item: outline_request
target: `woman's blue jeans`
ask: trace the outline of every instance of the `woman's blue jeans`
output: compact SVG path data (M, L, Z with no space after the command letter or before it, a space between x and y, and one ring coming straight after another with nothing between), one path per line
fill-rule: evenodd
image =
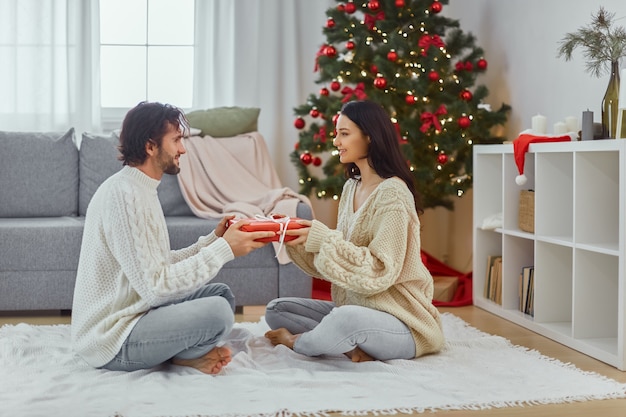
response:
M234 295L226 284L219 283L211 283L179 302L154 308L146 313L136 324L115 358L101 368L120 371L131 371L150 368L174 358L191 359L199 358L209 352L225 337L229 334L234 324Z
M272 329L284 327L291 333L298 336L293 347L294 351L308 356L337 355L349 352L357 347L377 360L410 359L415 358L415 343L410 329L400 320L388 313L356 305L347 305L336 307L333 302L312 299L287 297L273 300L266 307L266 321Z

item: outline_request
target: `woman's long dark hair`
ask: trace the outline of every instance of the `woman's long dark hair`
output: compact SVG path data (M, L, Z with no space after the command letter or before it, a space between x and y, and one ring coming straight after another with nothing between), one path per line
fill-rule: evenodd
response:
M417 213L423 213L423 208L421 202L421 197L415 186L415 181L400 148L397 132L384 108L375 102L365 100L363 101L353 101L345 103L341 110L341 114L347 117L358 126L362 133L370 138L370 144L367 156L368 163L381 178L390 178L396 176L403 180L413 195ZM359 169L355 163L348 163L345 167L347 177L354 178L360 175Z

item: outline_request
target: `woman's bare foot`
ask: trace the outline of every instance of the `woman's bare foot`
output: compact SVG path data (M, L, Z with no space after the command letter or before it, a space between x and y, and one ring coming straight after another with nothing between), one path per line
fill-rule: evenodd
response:
M357 347L351 351L346 353L347 356L351 358L352 362L361 362L374 361L375 359L363 351L358 347Z
M283 328L279 328L279 329L267 331L264 336L269 339L272 344L276 346L280 344L284 345L293 350L293 346L299 335L294 335L290 333L287 329Z
M221 347L216 347L200 358L192 359L178 359L176 358L172 359L172 363L176 365L193 367L205 373L214 375L219 373L232 359L232 352L227 346L219 346Z

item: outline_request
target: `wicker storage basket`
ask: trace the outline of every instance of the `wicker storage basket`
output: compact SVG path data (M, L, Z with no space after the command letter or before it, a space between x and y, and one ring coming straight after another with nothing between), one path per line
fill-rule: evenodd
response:
M530 233L534 233L534 218L535 196L534 190L520 190L519 209L519 215L518 219L519 227L522 231L525 231Z

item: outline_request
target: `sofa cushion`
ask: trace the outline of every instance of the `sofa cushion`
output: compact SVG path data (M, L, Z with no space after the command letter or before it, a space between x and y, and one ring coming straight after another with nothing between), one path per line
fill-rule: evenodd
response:
M5 218L0 218L0 254L0 271L46 271L50 273L54 271L76 271L81 246L84 223L84 218L72 216L62 216L60 217Z
M80 216L84 216L88 205L95 192L102 182L110 176L120 170L123 166L121 161L117 159L119 154L117 147L119 140L115 134L105 135L101 135L89 133L83 133L79 153L79 169L78 212Z
M79 165L79 215L84 216L87 210L88 205L95 192L102 182L122 168L122 162L118 159L119 153L117 147L119 143L119 137L115 131L109 135L83 133L79 154L80 158ZM158 190L158 195L165 216L190 216L194 215L184 199L176 176L166 174L162 178Z
M260 112L260 108L247 108L234 106L232 107L221 107L204 110L198 110L190 112L186 115L191 127L202 130L202 135L208 135L214 137L231 137L258 130L258 119Z
M158 187L158 196L162 206L163 210L165 216L195 216L188 204L186 202L182 194L178 180L178 176L174 175L164 174Z
M0 217L72 216L77 214L78 204L78 150L74 141L74 129L70 128L67 132L0 132L0 163L2 167L0 178Z

